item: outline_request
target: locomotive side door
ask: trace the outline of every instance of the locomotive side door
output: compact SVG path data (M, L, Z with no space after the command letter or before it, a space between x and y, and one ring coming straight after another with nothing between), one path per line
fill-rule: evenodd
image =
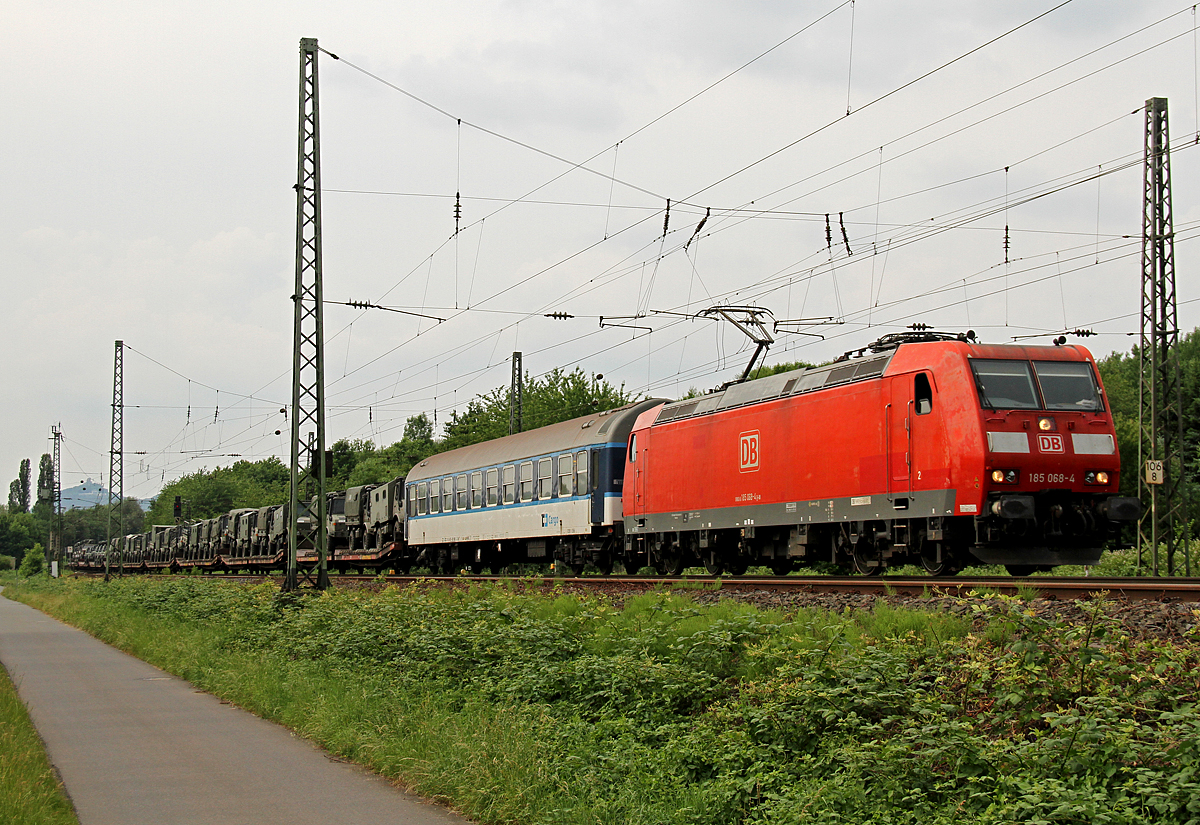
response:
M625 458L625 484L630 485L631 499L631 513L643 513L645 509L646 481L645 464L646 450L648 449L651 429L647 427L642 430L634 430L629 437Z
M902 506L898 499L903 499L903 506L907 506L907 499L911 490L912 466L913 377L909 374L892 378L886 411L888 480L888 496L895 506Z
M940 402L935 396L934 380L932 374L923 371L915 374L911 380L912 404L910 416L910 489L922 490L943 489L949 485L949 465L948 444L944 427L944 417Z

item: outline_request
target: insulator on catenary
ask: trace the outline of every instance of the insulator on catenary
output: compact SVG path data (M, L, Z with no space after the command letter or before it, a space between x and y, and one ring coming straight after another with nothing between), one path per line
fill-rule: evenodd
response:
M710 208L706 208L705 216L701 219L689 240L685 245L685 252L686 252L691 243L699 234L703 226L704 226L710 215L711 210Z

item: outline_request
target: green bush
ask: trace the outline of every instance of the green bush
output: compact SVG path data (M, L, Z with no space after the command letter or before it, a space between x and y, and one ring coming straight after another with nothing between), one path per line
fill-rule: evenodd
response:
M273 583L250 587L189 577L131 578L111 582L34 580L17 590L71 612L70 619L236 702L290 725L347 758L358 759L484 822L569 823L805 823L1200 822L1200 644L1131 641L1101 602L1090 603L1081 622L1045 618L1014 597L984 596L968 619L878 605L870 613L806 610L786 615L726 600L700 606L684 591L657 590L616 605L602 596L539 595L516 583L451 590L432 587L281 595Z
M44 568L44 548L39 544L35 544L33 548L24 555L18 572L21 576L30 577L38 575L42 573Z

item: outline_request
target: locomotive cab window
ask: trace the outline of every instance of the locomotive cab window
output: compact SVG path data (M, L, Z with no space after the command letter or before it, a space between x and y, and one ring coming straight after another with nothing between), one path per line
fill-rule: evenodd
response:
M914 383L914 402L915 410L918 415L925 415L931 412L933 408L933 396L929 378L925 373L920 373L915 376Z
M981 406L990 409L1039 409L1040 405L1029 363L1025 361L1009 360L971 359L970 363L975 378Z
M628 462L633 464L636 460L637 448L636 446L637 434L633 433L630 437L628 456Z
M1086 362L1034 361L1033 366L1040 386L1047 410L1103 411L1104 407L1096 380L1090 364Z

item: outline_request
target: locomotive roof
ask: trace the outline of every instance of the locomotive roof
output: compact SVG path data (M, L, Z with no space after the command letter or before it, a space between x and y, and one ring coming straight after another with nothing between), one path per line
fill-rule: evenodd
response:
M814 368L803 368L733 385L722 391L666 405L657 416L655 423L661 423L808 392L832 386L881 376L897 350L892 350L882 354L852 359Z
M665 405L653 423L658 424L827 388L880 377L899 352L909 353L920 347L958 350L966 357L1061 360L1088 359L1090 355L1085 348L1077 346L1050 346L999 344L990 345L958 340L902 343L881 353L855 357L814 368L803 368L733 385L722 391Z
M434 455L422 461L407 474L408 482L444 476L562 452L566 452L606 443L625 443L638 415L648 409L664 403L665 399L647 399L618 408L589 415Z

